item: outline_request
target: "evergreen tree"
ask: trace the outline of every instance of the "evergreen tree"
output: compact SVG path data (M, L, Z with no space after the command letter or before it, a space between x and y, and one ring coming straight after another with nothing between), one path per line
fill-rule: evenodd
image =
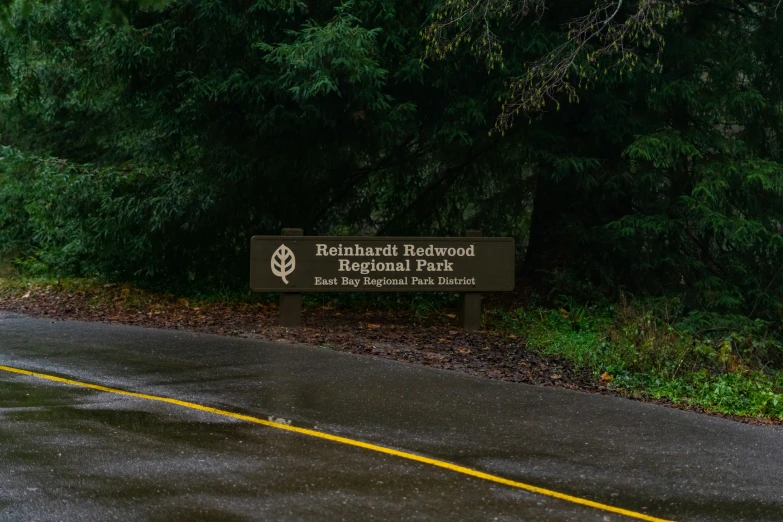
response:
M62 220L81 224L84 245L73 264L107 273L141 273L156 277L188 275L190 279L245 279L247 238L254 233L275 233L283 226L301 226L311 233L342 231L385 233L455 234L484 220L490 232L520 234L524 229L526 200L507 188L523 184L525 172L513 144L490 138L486 132L503 85L501 77L487 77L481 64L453 62L421 67L424 45L418 33L432 6L417 3L351 2L312 10L302 3L183 0L158 10L136 8L128 11L128 25L115 25L99 15L86 16L87 2L51 2L14 19L16 36L2 45L10 64L1 126L4 143L32 153L102 167L94 202L88 205L57 204ZM28 208L46 218L46 199ZM96 176L88 166L71 175Z
M654 2L569 5L575 11L543 11L544 3L479 1L472 3L443 2L426 33L437 56L445 57L478 30L477 19L485 23L470 50L492 64L502 63L512 78L495 127L507 131L515 117L531 127L537 144L529 159L534 165L536 188L529 247L524 265L531 274L571 274L567 281L588 280L645 293L680 295L691 308L766 319L778 325L781 318L781 246L783 227L781 145L781 31L775 2L714 2L708 3ZM535 26L523 27L522 33L540 28L540 56L521 65L505 59L507 40L494 35L512 15L537 17Z
M61 270L195 282L244 284L248 236L298 225L309 233L458 234L468 227L518 237L525 271L575 293L574 281L651 295L678 296L688 309L761 320L775 329L783 316L783 208L781 204L781 30L774 3L721 1L706 3L663 1L551 4L536 0L421 3L359 0L325 3L236 0L179 0L155 7L124 5L125 25L112 22L88 0L50 0L27 12L18 2L7 17L14 34L1 42L4 93L0 99L0 139L7 145L0 168L2 246ZM470 7L462 25L449 23Z

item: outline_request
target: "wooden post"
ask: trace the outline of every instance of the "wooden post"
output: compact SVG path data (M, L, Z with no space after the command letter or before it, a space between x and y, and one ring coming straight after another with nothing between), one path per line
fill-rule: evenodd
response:
M481 328L481 294L477 292L461 292L460 297L459 320L462 327L466 330L477 330ZM482 232L479 230L467 230L464 237L482 237Z
M296 327L301 326L301 293L284 292L280 294L279 305L279 322L281 326L290 327ZM303 236L303 230L294 228L283 228L281 236Z

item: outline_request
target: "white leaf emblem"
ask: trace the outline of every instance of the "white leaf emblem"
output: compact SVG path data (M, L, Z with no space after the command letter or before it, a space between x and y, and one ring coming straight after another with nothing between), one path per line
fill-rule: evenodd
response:
M282 278L282 280L286 285L290 282L285 278L295 270L296 263L294 254L286 245L282 244L273 254L271 258L271 268L274 275Z

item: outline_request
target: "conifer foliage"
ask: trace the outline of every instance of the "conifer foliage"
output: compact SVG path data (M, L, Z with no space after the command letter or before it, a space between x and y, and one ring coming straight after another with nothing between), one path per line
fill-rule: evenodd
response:
M600 286L647 295L676 296L687 310L761 322L774 332L783 321L783 169L781 165L783 28L775 2L605 2L389 1L178 0L148 3L106 3L89 0L6 1L4 36L0 45L0 249L29 268L181 283L244 285L249 236L296 225L309 233L458 234L467 228L482 228L487 235L515 235L524 272L569 292Z

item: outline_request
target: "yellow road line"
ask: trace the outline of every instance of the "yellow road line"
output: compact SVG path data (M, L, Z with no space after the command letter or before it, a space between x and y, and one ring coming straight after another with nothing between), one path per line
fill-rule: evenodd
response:
M477 478L585 506L650 522L674 522L671 521L577 497L551 490L504 478L447 462L352 439L333 435L319 431L297 427L218 409L190 402L122 390L7 366L0 365L0 370L84 388L115 394L171 404L191 409L210 413L322 439L340 443L427 464Z

